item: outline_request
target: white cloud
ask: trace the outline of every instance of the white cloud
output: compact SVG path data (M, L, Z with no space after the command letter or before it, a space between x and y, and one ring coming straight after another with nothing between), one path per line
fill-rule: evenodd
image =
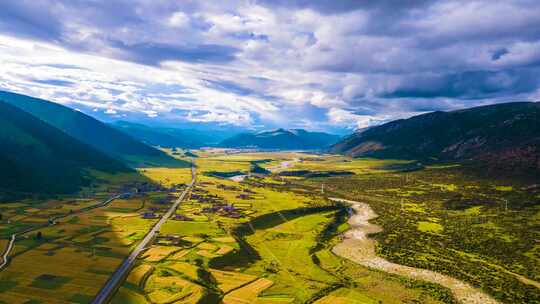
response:
M369 115L361 115L353 113L353 112L337 108L331 108L327 113L328 123L335 125L345 126L352 129L360 129L368 127L379 124L385 121L389 118L387 117L381 117Z
M400 4L384 1L362 6L362 2L345 4L330 2L314 1L302 6L286 1L242 1L150 1L134 0L127 3L103 1L80 2L43 0L37 15L35 6L29 5L27 18L9 18L10 2L3 7L6 18L0 21L0 87L75 106L80 105L103 112L134 113L157 119L172 117L182 120L249 126L269 125L318 127L323 126L364 127L392 119L436 109L450 109L517 98L528 99L538 96L539 79L540 43L536 29L540 26L540 5L533 1L476 1L468 3L457 1L423 1ZM504 49L504 55L494 61L492 52ZM462 74L480 72L471 81Z

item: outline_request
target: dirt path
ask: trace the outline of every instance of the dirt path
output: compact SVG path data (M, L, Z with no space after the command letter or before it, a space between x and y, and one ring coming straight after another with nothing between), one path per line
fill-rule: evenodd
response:
M439 284L451 290L458 301L464 304L498 304L499 302L477 289L466 283L459 280L433 271L406 266L393 263L376 255L375 250L375 241L367 237L369 234L379 232L382 230L379 226L369 223L369 220L376 218L377 214L373 211L369 205L364 203L334 198L330 200L345 202L350 204L355 213L349 220L351 229L345 233L344 240L333 248L334 253L364 266L380 270L386 272L398 275Z

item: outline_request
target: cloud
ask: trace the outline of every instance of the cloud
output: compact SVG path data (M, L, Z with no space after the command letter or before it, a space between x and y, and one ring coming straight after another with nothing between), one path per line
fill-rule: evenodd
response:
M485 71L469 71L458 73L412 77L393 91L383 95L386 97L393 97L402 98L406 97L423 98L444 97L474 99L478 98L495 97L503 95L525 93L532 92L538 88L540 84L538 77L540 69L527 69L525 70Z
M54 86L58 86L69 87L74 85L74 82L65 80L55 79L30 79L31 82L42 84Z
M171 122L178 121L224 124L253 128L298 126L334 130L338 128L361 127L432 110L447 110L513 100L535 100L540 89L540 2L531 0L479 1L446 0L396 1L347 0L343 1L304 0L160 1L132 0L105 1L63 0L4 0L0 13L0 87L65 103L99 115L111 110L129 118Z
M128 45L119 41L114 41L111 45L118 49L123 51L123 55L120 55L121 58L139 63L151 65L158 65L162 62L171 60L175 61L196 62L207 62L220 63L234 60L234 54L238 51L233 47L218 45L206 44L190 46L178 46L165 44L147 43L140 43L132 45Z

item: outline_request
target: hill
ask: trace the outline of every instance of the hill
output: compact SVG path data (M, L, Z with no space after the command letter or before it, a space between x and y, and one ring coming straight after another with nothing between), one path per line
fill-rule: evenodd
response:
M109 173L130 172L131 170L122 163L110 157L75 139L29 114L0 100L0 200L25 193L65 193L74 192L90 181L87 170L91 169Z
M502 164L521 167L525 166L540 169L539 155L540 151L540 103L528 102L517 102L484 106L449 112L438 111L417 116L407 119L394 121L353 134L330 148L332 152L345 154L355 157L363 156L387 158L413 159L426 160L430 159L447 161L456 160L480 160L495 164Z
M301 129L293 129L289 130L281 129L260 132L258 133L245 133L234 136L223 141L218 146L229 148L253 148L268 149L291 150L308 150L323 149L328 147L339 140L339 136L320 132L311 132Z
M135 139L81 112L56 103L23 95L2 91L0 91L0 99L29 113L64 132L78 140L91 146L97 150L101 151L114 158L119 159L128 164L135 167L148 166L176 166L181 167L190 165L188 163L174 159L165 153L159 150L142 143Z
M179 148L199 148L205 146L215 145L221 138L219 132L188 129L165 128L159 127L152 127L142 124L123 121L116 121L112 126L125 133L143 142L153 146L158 146L170 148L176 147Z

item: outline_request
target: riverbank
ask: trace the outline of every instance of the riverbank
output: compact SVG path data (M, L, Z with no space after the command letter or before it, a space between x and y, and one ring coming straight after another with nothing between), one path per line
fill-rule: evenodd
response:
M370 220L375 219L377 215L368 204L347 200L335 198L331 200L349 203L354 211L348 222L351 228L343 235L343 241L336 245L332 251L337 255L350 260L367 267L402 276L414 279L426 281L438 284L450 289L455 297L460 303L467 304L497 304L500 303L486 294L470 285L459 280L433 271L396 264L389 261L376 255L375 247L376 243L368 235L382 231L382 227L369 223Z

